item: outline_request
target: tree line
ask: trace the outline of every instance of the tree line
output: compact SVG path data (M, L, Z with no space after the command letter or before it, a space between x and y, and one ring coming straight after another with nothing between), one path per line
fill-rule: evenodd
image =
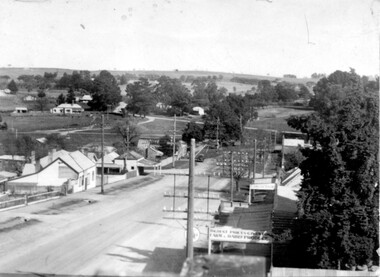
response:
M361 77L352 70L348 72L337 71L327 77L321 77L314 89L315 94L311 102L315 112L309 115L293 116L288 119L288 125L307 134L312 144L312 148L306 148L301 150L304 159L299 166L304 177L298 194L299 200L299 215L296 221L296 227L292 234L292 244L290 248L295 252L302 266L312 268L345 269L355 270L359 267L370 267L378 262L378 256L375 250L379 248L378 232L379 222L379 170L378 166L379 140L379 109L378 105L379 89L378 81L369 81L367 77Z

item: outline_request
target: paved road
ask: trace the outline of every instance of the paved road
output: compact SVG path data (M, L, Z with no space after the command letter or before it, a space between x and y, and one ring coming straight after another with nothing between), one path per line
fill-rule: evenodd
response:
M165 219L164 216L173 217L173 213L162 213L162 207L172 207L172 198L163 198L163 192L172 190L174 176L144 176L106 186L106 195L101 195L98 188L59 199L22 208L8 211L0 212L0 273L35 273L76 274L91 275L95 274L108 275L117 275L121 274L131 276L156 275L163 271L165 276L179 273L185 257L185 231L186 221ZM3 222L17 217L28 218L28 222L39 221L22 228L7 230L1 228ZM210 183L212 191L217 191L227 186L228 180L211 178ZM186 176L176 176L176 191L186 191L188 179ZM207 177L196 177L195 186L204 190L207 186ZM206 230L203 223L195 223L201 231L202 239L196 243L205 245ZM176 207L186 208L186 198L176 200ZM205 200L196 200L195 204L196 208L205 208ZM211 209L216 209L219 201L211 201Z

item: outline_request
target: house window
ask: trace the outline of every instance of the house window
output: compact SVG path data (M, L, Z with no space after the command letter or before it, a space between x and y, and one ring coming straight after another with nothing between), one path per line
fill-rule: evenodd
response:
M95 175L93 170L92 173L92 181L94 181L94 175Z

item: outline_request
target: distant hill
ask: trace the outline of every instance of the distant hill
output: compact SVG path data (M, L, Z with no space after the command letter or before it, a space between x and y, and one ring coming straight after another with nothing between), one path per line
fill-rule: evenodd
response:
M128 73L138 75L165 75L172 78L180 78L180 76L185 75L185 76L190 75L197 77L204 76L216 76L223 75L223 81L229 81L231 78L236 77L245 78L275 80L275 79L282 80L292 83L305 83L310 81L317 82L317 79L307 78L287 78L271 76L254 75L248 74L232 73L209 71L187 71L175 70L171 71L149 70L138 70L134 71L128 70L108 70L111 74L115 75L119 74ZM0 69L0 76L4 75L8 75L12 79L17 79L18 76L23 75L42 75L46 72L53 73L58 71L58 77L62 76L64 72L71 74L74 70L70 69L54 68L18 68L4 67ZM91 73L94 74L98 74L101 70L92 70Z

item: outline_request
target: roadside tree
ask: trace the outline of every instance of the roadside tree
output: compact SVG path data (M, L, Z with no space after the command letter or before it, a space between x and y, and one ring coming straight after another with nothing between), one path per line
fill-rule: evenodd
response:
M150 113L154 105L154 101L153 97L152 88L147 78L140 78L139 80L133 83L127 85L126 90L128 101L127 111L133 114L133 115L137 114L141 116L145 116Z
M186 127L183 132L182 136L182 140L186 142L188 144L190 144L191 139L194 138L196 141L197 142L203 141L204 137L204 133L203 128L194 122L191 122L187 123Z
M165 136L159 138L159 150L162 151L165 156L171 156L173 152L173 146L171 144L171 137L169 135L165 135Z
M137 124L130 120L127 120L123 122L118 124L114 127L114 129L122 138L122 139L127 151L128 151L137 146L141 133L140 129Z
M294 234L294 247L301 257L303 265L307 267L351 269L363 265L370 265L377 255L375 250L379 248L378 239L378 229L379 225L378 210L379 186L378 155L379 149L378 94L369 93L364 90L360 78L354 71L341 73L337 71L327 78L322 78L318 83L315 90L317 100L321 102L316 108L318 112L305 116L293 116L288 119L288 125L307 134L312 142L313 148L301 150L306 159L300 164L303 179L299 193L299 200L300 214L296 230Z
M120 89L115 78L111 74L111 73L103 69L95 79L93 83L93 87L91 89L92 101L88 102L88 104L92 110L105 111L107 110L108 106L115 106L122 100Z

